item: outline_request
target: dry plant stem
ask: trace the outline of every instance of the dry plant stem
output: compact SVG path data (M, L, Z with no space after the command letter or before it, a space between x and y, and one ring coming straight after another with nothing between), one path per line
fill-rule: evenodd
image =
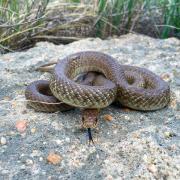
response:
M0 104L4 103L8 103L21 102L33 102L37 103L35 102L39 103L39 102L43 104L53 104L51 105L56 104L61 104L64 102L50 103L41 101L27 100L14 100L8 101L2 100L1 102L0 100Z
M51 73L53 71L54 67L57 63L57 61L53 61L53 62L48 63L41 66L35 69L37 71L46 72L50 72Z
M56 41L69 43L80 40L83 38L75 37L62 37L64 36L59 37L55 36L45 35L39 36L41 35L37 36L39 35L35 36L34 35L33 39L37 39L41 40L44 39L42 40L52 41Z
M136 23L138 20L141 14L141 13L137 13L137 14L132 23L131 27L129 31L132 32L136 24ZM141 8L140 12L142 12L144 8L145 4L145 2L144 2L141 7Z

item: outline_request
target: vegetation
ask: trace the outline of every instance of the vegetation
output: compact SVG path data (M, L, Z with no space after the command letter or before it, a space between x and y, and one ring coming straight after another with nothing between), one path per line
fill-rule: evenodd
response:
M139 20L143 21L143 19L149 18L149 21L156 31L157 34L156 37L163 38L168 38L172 32L174 36L180 37L180 0L135 0L137 1L131 0L113 0L109 1L103 0L99 0L99 9L98 13L102 16L99 18L98 25L98 33L102 36L107 33L107 30L111 31L122 32L129 32L133 31L135 27ZM158 19L159 16L159 21Z
M16 49L20 44L22 50L22 47L27 48L27 43L31 44L31 40L30 36L43 26L44 22L45 11L47 6L49 2L49 0L43 0L36 2L38 1L24 0L23 1L17 0L11 0L13 1L5 0L0 0L0 42L1 48L3 48L7 50L12 51L10 48Z
M104 38L117 33L118 35L130 32L137 32L151 35L152 36L160 38L165 38L172 36L180 37L180 4L179 0L108 0L93 0L89 1L81 0L64 0L64 3L67 3L66 10L70 11L67 19L72 20L75 16L77 19L77 14L81 14L79 10L80 9L84 8L83 14L88 17L92 16L95 22L94 25L95 35ZM14 50L21 50L30 46L34 43L33 37L40 34L42 35L46 31L49 20L53 21L53 17L49 19L48 12L48 6L52 2L49 0L0 0L0 49L11 51ZM61 24L61 30L63 25L60 23L47 28L51 31L57 28L59 31L59 24ZM72 28L69 26L78 26L73 23L68 26L66 21L63 27L63 32L65 27ZM147 29L145 28L143 22L147 27ZM150 26L152 30L148 30Z

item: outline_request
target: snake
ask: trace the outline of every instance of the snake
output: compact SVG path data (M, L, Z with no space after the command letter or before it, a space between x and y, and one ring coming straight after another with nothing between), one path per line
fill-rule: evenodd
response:
M97 118L100 109L104 108L116 101L122 105L129 108L142 111L151 111L163 108L170 102L170 85L159 76L147 69L135 66L125 65L119 64L117 60L108 54L96 51L81 51L67 56L64 58L58 61L52 73L50 81L46 81L42 80L34 82L27 87L25 93L26 99L30 100L30 106L40 111L53 112L58 110L63 111L77 107L83 110L82 119L84 127L89 128L95 128L97 125ZM88 73L91 72L100 73L95 76L88 82L79 82L74 80L79 74ZM90 73L89 78L92 74L94 73Z

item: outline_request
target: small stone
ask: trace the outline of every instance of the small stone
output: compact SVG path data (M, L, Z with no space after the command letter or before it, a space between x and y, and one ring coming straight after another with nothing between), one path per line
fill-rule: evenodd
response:
M55 140L53 141L55 141L57 145L61 145L62 143L63 142L59 139Z
M112 121L113 119L113 117L111 115L107 114L105 115L104 116L104 120L108 121Z
M5 145L7 142L5 137L1 137L0 142L2 145Z
M126 120L130 120L130 117L125 115L124 117Z
M31 133L35 133L36 132L36 128L32 128L31 131Z
M39 157L39 161L43 161L43 157Z
M55 165L59 164L62 160L62 157L60 155L53 153L49 153L48 158L47 156L47 161L52 164Z
M169 138L174 136L176 135L172 132L167 131L165 132L164 133L165 138Z
M113 180L114 178L110 175L109 175L105 178L108 180Z
M137 133L133 133L132 137L133 135L133 138L138 138L136 139L140 138L139 134Z
M16 122L16 129L21 133L22 133L26 130L27 126L27 121L25 120L19 120L17 121Z
M177 150L177 146L174 144L169 147L167 148L172 151Z
M153 172L153 174L157 172L157 169L155 165L154 164L150 164L148 167L148 169L152 174Z
M29 159L26 160L26 165L32 165L33 164L33 160Z
M8 170L4 169L0 172L3 174L9 174L10 172Z
M170 81L170 75L166 73L165 73L161 75L161 78L166 81L168 81L166 82Z
M117 132L119 131L115 130L114 129L113 134L117 134Z
M21 170L26 169L26 166L24 164L20 166L20 168Z
M41 152L40 154L40 151L36 150L33 150L31 156L31 157L35 157L40 156Z
M10 130L9 135L11 135L12 136L17 134L13 131L11 131Z
M96 157L98 160L100 158L98 154L97 153Z
M70 142L70 138L66 137L68 138L65 138L65 141L69 143Z

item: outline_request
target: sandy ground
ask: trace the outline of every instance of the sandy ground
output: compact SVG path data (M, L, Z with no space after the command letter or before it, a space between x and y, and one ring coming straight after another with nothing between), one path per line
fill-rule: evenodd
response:
M180 90L180 41L176 39L172 38L165 40L153 39L145 36L129 34L118 38L113 38L108 40L104 40L89 38L67 45L61 45L57 46L46 42L39 43L33 48L25 52L10 53L5 55L0 55L0 141L0 180L7 179L19 180L32 179L79 179L77 180L91 179L180 179ZM87 133L81 127L81 113L79 109L73 110L66 112L46 113L36 112L31 108L26 106L24 95L24 90L29 83L35 80L49 78L49 74L35 71L35 68L43 64L60 59L68 55L83 50L97 50L111 55L115 58L122 64L129 64L147 68L159 75L170 84L173 97L169 106L161 110L152 112L139 112L116 106L111 106L102 110L100 115L98 128L93 131L95 146L88 146ZM56 156L51 163L47 161L48 154ZM104 115L108 114L113 117L111 121L104 120Z

